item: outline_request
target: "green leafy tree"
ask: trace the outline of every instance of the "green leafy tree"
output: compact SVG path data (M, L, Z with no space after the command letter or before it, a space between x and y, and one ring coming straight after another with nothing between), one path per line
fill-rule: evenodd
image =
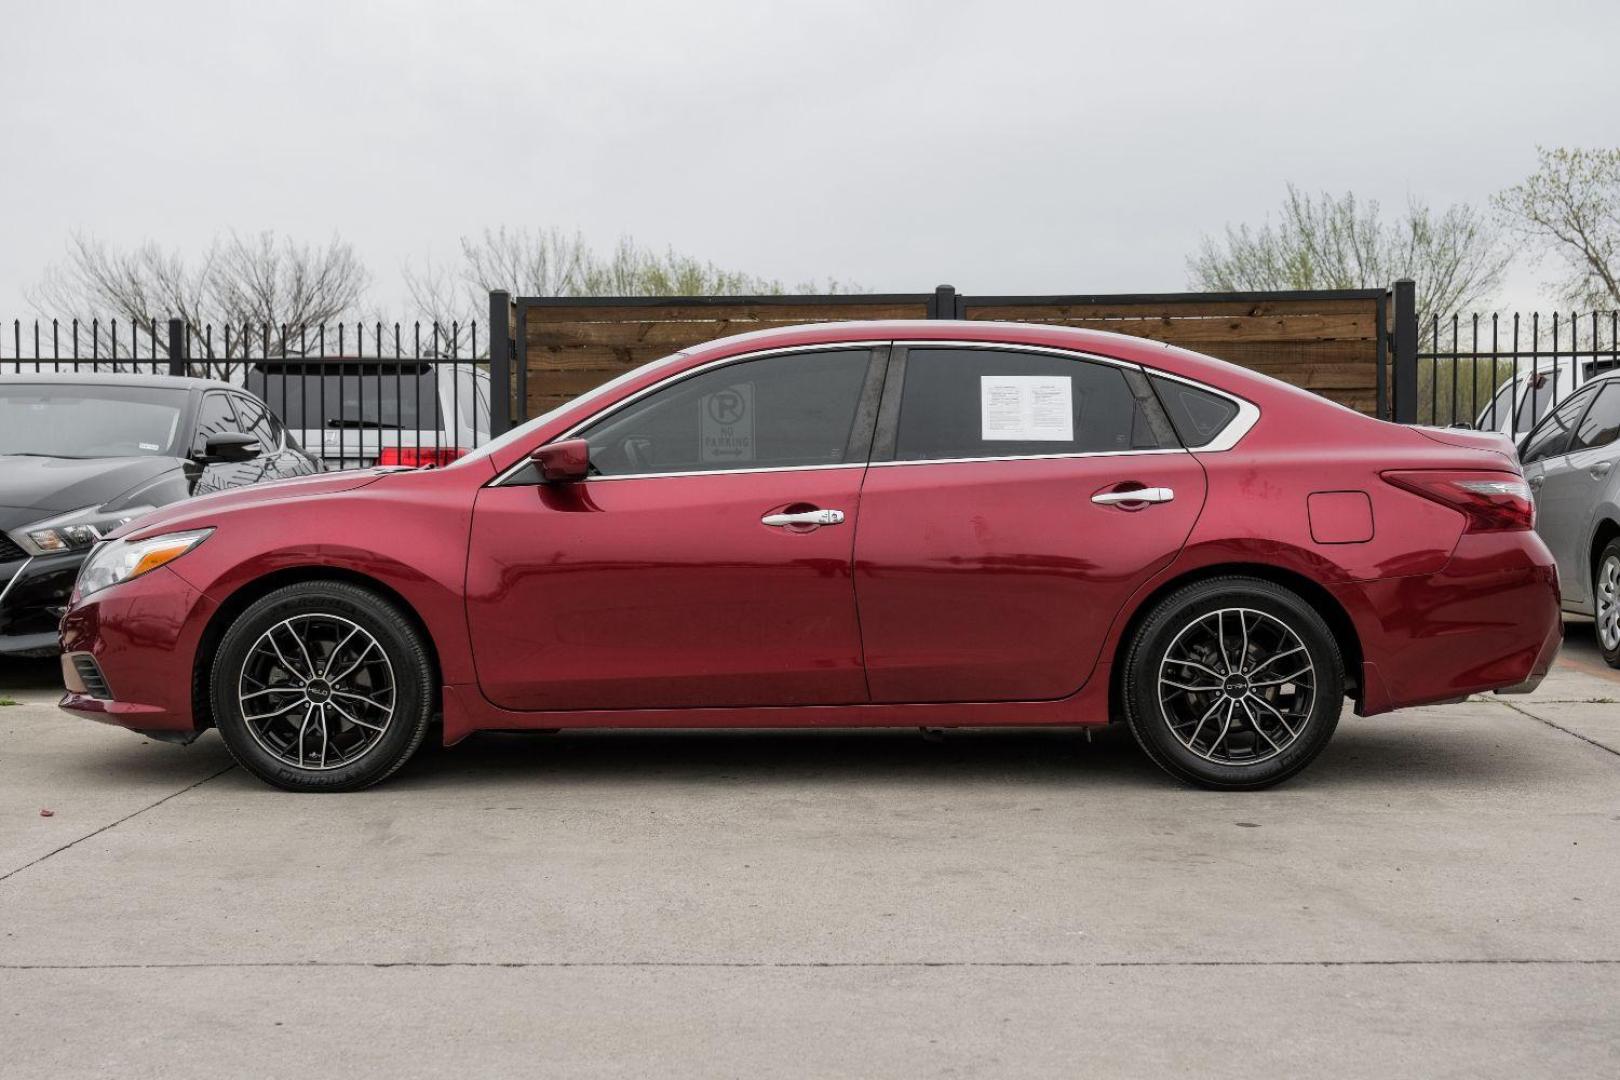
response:
M1530 177L1498 194L1493 201L1498 213L1516 234L1544 255L1562 262L1566 273L1556 287L1565 301L1587 310L1620 308L1620 149L1538 149L1539 167Z

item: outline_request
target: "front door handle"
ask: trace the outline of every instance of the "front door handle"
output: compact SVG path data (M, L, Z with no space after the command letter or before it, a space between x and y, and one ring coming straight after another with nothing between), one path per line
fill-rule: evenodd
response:
M761 520L764 525L776 527L836 525L844 523L845 517L844 511L835 509L819 509L797 513L781 513L764 515Z
M1102 492L1092 496L1091 502L1101 505L1112 505L1132 503L1167 503L1174 499L1174 490L1166 487L1148 487L1129 490L1121 490Z
M1544 474L1539 473L1528 478L1528 483L1532 490L1539 490L1543 484L1545 478Z

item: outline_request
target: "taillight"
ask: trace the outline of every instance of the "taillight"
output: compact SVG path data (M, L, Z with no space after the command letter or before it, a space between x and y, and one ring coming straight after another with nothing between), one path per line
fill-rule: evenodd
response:
M1467 520L1465 532L1517 531L1532 529L1535 523L1535 508L1528 483L1520 476L1512 473L1489 471L1412 470L1382 473L1383 478L1388 482L1461 512Z
M380 466L403 466L416 467L445 465L454 461L468 452L467 448L455 447L390 446L381 448L376 463Z

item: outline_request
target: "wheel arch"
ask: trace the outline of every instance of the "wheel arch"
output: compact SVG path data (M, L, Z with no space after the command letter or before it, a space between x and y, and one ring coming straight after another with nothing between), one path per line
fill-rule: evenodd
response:
M1599 524L1594 533L1589 553L1587 571L1590 578L1595 578L1599 560L1602 552L1608 543L1620 537L1620 523L1614 519L1605 517Z
M1353 621L1341 603L1325 588L1305 575L1285 568L1263 563L1223 562L1198 567L1162 582L1137 603L1115 644L1112 656L1110 696L1111 707L1122 709L1124 659L1141 624L1164 597L1181 588L1216 577L1242 576L1267 581L1296 593L1321 615L1338 645L1344 665L1345 688L1359 702L1363 653L1361 641Z
M343 582L368 590L397 607L421 636L433 669L434 678L442 685L443 669L436 643L425 621L409 600L381 580L346 568L324 565L306 565L282 568L248 582L229 595L211 616L199 640L192 664L192 702L194 727L200 731L215 725L207 683L208 674L217 647L229 627L242 612L259 599L284 586L313 581Z

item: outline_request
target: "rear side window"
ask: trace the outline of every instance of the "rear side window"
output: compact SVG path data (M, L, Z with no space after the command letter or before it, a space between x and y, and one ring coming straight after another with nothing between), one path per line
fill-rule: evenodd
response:
M1154 388L1183 444L1192 449L1209 445L1235 418L1239 410L1238 405L1228 398L1188 384L1154 375L1151 379Z
M1570 451L1605 447L1620 438L1620 383L1610 381L1602 387L1596 400L1579 425L1570 444Z
M907 353L893 459L903 461L1052 455L1157 449L1166 445L1119 367L1063 356L1006 350L912 348Z

